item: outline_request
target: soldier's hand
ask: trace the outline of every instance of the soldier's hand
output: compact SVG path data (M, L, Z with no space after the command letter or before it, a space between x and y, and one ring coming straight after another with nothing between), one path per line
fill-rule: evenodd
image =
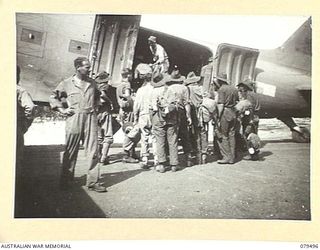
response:
M69 107L70 108L60 108L59 111L61 113L64 115L69 116L73 115L75 113L74 109Z

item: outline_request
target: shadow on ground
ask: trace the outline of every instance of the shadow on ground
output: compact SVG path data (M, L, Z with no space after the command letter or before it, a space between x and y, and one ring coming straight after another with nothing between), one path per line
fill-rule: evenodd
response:
M15 191L15 210L14 214L15 218L77 218L81 217L85 218L106 217L105 213L98 207L81 185L72 185L71 189L67 191L61 191L58 186L59 182L60 164L60 152L63 151L63 146L58 145L30 146L25 148L24 168L24 172L16 182Z

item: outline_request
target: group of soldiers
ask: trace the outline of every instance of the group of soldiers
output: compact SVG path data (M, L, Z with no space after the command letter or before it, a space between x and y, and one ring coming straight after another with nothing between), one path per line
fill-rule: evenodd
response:
M244 157L253 160L258 160L259 146L260 142L257 133L259 119L257 113L260 107L258 100L253 92L253 84L248 80L238 83L237 88L227 83L226 77L217 78L213 79L208 90L203 87L204 74L198 76L192 71L185 77L181 75L179 70L176 66L169 75L169 61L166 53L162 46L156 43L156 38L151 36L148 40L155 61L151 64L140 64L136 67L135 72L142 84L135 94L131 87L133 72L128 68L123 69L121 73L121 83L117 84L116 94L118 104L120 108L117 120L121 124L124 135L123 148L124 156L122 160L125 163L140 163L142 168L150 168L150 144L152 144L153 162L156 171L162 173L169 170L174 172L184 167L189 167L195 164L203 164L207 163L208 147L208 137L209 123L213 125L214 140L218 146L216 148L220 158L218 164L234 164L236 159L236 153L243 149L249 153ZM94 79L89 77L91 64L86 57L79 57L74 60L75 74L58 85L50 97L50 107L66 116L66 140L65 151L61 154L62 170L60 182L60 189L67 189L72 182L80 144L82 140L88 162L88 170L86 186L90 190L98 192L106 192L106 188L99 182L100 170L101 165L109 164L108 154L113 140L113 114L114 104L108 95L111 76L106 72L100 72ZM181 163L178 157L178 144L181 144L185 157ZM135 149L141 141L140 157L137 156Z

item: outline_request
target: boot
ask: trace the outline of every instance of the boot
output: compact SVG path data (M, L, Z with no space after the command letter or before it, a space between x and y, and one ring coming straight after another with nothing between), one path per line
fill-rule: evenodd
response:
M125 163L138 163L139 161L139 160L132 157L132 155L131 157L132 153L128 151L125 151L126 155L123 157L122 162Z
M141 168L143 169L147 169L148 167L148 157L147 156L143 156L142 159L142 161L140 163Z

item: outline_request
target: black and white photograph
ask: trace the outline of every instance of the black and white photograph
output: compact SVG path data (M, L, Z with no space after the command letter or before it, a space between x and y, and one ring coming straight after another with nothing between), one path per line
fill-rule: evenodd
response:
M14 198L14 219L37 218L206 219L225 219L311 221L313 212L311 208L311 168L310 161L312 38L312 15L232 15L146 14L136 15L103 13L73 14L17 12L15 16L16 36L16 136Z

